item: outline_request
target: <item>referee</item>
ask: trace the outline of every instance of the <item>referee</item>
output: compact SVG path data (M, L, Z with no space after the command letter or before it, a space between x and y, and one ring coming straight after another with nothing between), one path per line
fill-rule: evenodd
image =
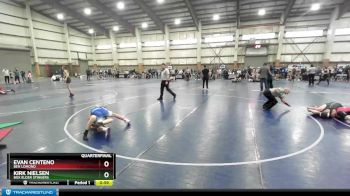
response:
M160 93L161 93L159 98L157 100L161 101L162 99L163 101L163 96L164 88L166 88L166 90L174 97L174 101L176 99L176 95L169 87L170 77L170 73L168 69L164 63L160 66L162 66L161 77L161 81L162 79L161 84Z

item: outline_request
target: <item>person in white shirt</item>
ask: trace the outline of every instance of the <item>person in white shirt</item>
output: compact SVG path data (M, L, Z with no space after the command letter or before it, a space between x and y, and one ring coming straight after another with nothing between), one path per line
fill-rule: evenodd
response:
M220 79L221 79L222 70L221 69L217 69L217 78Z
M264 103L263 108L264 110L268 110L270 109L278 103L276 97L280 98L281 102L290 107L290 105L284 100L284 96L287 94L289 94L290 90L287 88L269 88L271 89L266 89L263 93L266 98L268 99L268 101Z
M168 69L164 63L160 66L162 66L161 77L161 81L160 96L157 100L161 101L162 99L163 101L163 96L164 88L166 88L166 89L173 97L175 101L176 97L176 94L169 88L169 84L171 79L170 78L170 73Z
M8 69L3 69L2 71L4 75L6 85L7 84L11 83L10 82L10 73Z
M309 85L314 85L315 76L316 72L316 69L312 64L308 71L309 73L308 72L309 80Z

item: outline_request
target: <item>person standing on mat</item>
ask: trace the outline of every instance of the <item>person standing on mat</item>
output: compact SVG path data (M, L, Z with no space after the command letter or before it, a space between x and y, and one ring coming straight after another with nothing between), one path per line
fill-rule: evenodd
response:
M259 70L260 78L260 88L262 92L263 90L263 83L265 86L265 90L269 88L268 85L267 81L268 77L269 72L270 74L269 65L268 67L265 63L262 68Z
M98 132L104 132L105 134L106 140L110 135L110 128L105 126L113 122L113 118L116 118L125 122L129 128L130 124L130 120L125 117L118 114L114 113L106 108L104 107L98 107L96 106L90 110L90 114L89 119L87 123L86 128L83 135L83 140L87 141L88 139L88 134L89 130L95 130Z
M14 72L15 78L15 82L13 83L18 84L16 83L20 84L21 83L20 80L20 73L17 69L17 67Z
M263 109L268 110L275 106L278 102L276 98L276 97L280 98L281 102L290 107L290 105L284 100L284 96L287 94L289 94L290 90L287 88L273 88L269 89L266 89L263 94L269 100L263 104Z
M208 91L208 87L209 75L209 71L206 67L206 65L204 65L204 69L202 70L203 88L204 90L204 86L206 82L206 87Z
M308 71L309 72L308 75L309 82L309 86L314 85L315 76L316 72L316 69L312 64Z
M296 75L296 68L293 66L291 74L291 81L294 82Z
M274 69L272 65L269 65L268 68L268 73L267 80L268 88L273 88L273 79L274 75L273 77Z
M5 83L8 84L10 83L10 71L7 69L3 69L2 71L4 74Z
M20 73L21 73L21 76L24 84L25 82L26 84L26 80L25 73L26 75L25 71L22 70Z
M31 71L28 71L27 78L26 82L27 80L27 83L32 83L32 75Z
M327 81L327 84L329 87L330 77L331 79L330 70L325 69L324 72L323 79L321 75L319 81L317 84L318 86L321 82L322 81L324 80Z
M169 88L170 78L170 73L168 69L164 63L160 66L162 66L161 77L161 81L162 79L161 83L160 92L160 96L157 100L161 101L162 99L163 101L163 95L164 89L165 87L167 91L173 96L174 100L176 99L176 94Z
M89 67L86 71L87 79L87 81L90 81L91 79L91 74L92 76L91 71Z
M67 88L69 92L69 97L71 97L71 99L74 95L71 91L70 87L71 79L68 71L66 67L64 67L64 72L63 70L64 76L64 81L66 82Z

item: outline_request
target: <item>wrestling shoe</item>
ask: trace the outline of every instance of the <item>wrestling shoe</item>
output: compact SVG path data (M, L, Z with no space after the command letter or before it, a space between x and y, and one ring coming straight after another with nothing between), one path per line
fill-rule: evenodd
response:
M105 137L107 140L110 139L111 132L111 128L108 127L106 132L105 133Z
M131 121L130 120L126 120L125 122L127 125L125 126L130 127L131 125Z
M85 130L83 135L83 139L84 141L88 141L88 136L87 138L88 134L88 130Z

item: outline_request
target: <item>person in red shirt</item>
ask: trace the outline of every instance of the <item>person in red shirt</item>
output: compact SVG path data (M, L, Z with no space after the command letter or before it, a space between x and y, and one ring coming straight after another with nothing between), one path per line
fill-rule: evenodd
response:
M336 113L337 111L335 118L336 118L340 120L345 122L350 123L350 107L340 107L336 109Z

